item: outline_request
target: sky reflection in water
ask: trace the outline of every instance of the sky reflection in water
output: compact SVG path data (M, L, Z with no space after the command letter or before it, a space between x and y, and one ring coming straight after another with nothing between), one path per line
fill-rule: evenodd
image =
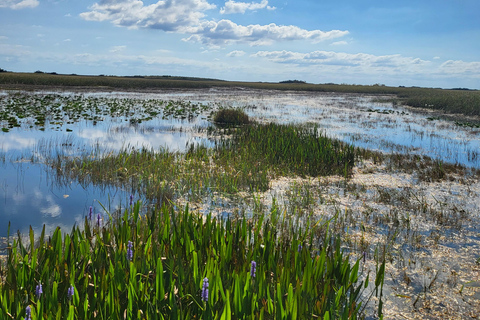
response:
M68 229L74 224L81 224L91 205L98 212L104 212L98 201L112 209L127 203L129 194L125 191L109 188L104 190L91 186L82 186L73 182L68 185L56 185L54 177L48 176L41 162L46 153L53 154L60 153L72 156L98 149L104 151L117 151L123 148L142 148L153 149L166 148L172 151L183 151L189 143L201 143L212 145L210 141L198 133L196 128L204 128L209 125L205 113L191 119L191 121L159 117L140 123L131 123L127 117L112 118L106 117L101 121L84 120L61 126L46 123L44 131L26 127L13 128L7 133L0 132L0 160L6 158L0 167L0 236L6 236L8 221L12 224L11 233L28 231L29 225L39 230L44 223L50 232L58 225ZM427 114L423 115L390 103L372 103L372 97L354 95L297 93L282 93L271 91L243 90L212 90L156 94L122 93L91 93L83 96L142 99L181 100L226 106L242 106L250 116L265 122L316 122L326 134L361 147L389 152L412 153L426 155L446 161L480 168L480 135L478 129L458 127L451 122L429 120ZM18 159L28 160L33 157L36 163L18 163Z

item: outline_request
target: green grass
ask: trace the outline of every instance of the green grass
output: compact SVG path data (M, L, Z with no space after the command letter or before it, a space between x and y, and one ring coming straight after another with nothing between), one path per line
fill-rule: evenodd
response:
M85 218L84 228L74 227L70 233L64 235L59 228L48 238L43 231L36 241L32 229L30 233L30 245L25 244L20 235L9 245L6 266L2 265L0 271L0 319L23 319L27 305L31 307L33 319L187 319L356 319L374 292L381 292L385 264L378 264L375 281L361 281L359 272L360 260L351 262L340 248L340 240L326 235L327 223L305 223L301 229L294 218L287 218L276 206L267 214L260 214L248 219L242 216L224 219L195 214L187 209L175 211L164 206L150 211L143 215L141 203L136 203L121 213L113 214L108 222L100 225ZM204 279L208 279L208 301L202 300L202 286ZM128 241L132 241L133 259L128 260ZM44 292L38 297L35 293L40 283ZM75 291L72 298L68 298L68 289L73 286ZM252 261L256 261L256 273L252 274ZM368 286L371 293L363 290Z

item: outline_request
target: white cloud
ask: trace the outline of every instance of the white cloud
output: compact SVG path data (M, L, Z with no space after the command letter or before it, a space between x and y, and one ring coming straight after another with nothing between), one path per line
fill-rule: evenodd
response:
M330 45L338 46L339 45L346 45L349 43L346 41L336 41L338 42L334 42Z
M245 52L243 51L236 50L234 51L233 51L227 54L228 57L234 57L241 56L245 55Z
M38 6L40 1L36 0L0 0L0 8L5 7L17 10L17 9L34 8Z
M162 30L168 32L176 32L189 35L182 40L202 43L211 47L236 43L248 43L252 45L263 45L270 44L276 41L299 40L306 40L316 43L324 40L337 38L348 34L348 31L333 30L329 31L314 30L310 31L294 26L285 26L273 24L265 25L239 25L229 20L211 21L205 20L205 11L215 8L216 6L207 2L207 0L171 0L159 1L154 4L144 5L143 1L135 0L103 0L90 7L90 11L79 14L84 19L90 21L109 21L115 25L132 28L150 28ZM247 8L258 6L267 6L268 2L264 0L260 3L247 3Z
M480 62L467 62L460 60L448 60L441 64L440 68L440 72L444 73L453 74L467 74L472 75L477 78L480 78Z
M265 58L273 62L300 65L334 66L339 67L353 69L360 69L369 72L377 70L395 70L405 72L416 70L429 64L431 62L419 59L420 58L404 57L398 54L378 56L370 54L360 53L355 54L329 51L316 51L308 53L303 53L287 51L259 51L251 56L256 57Z
M120 46L115 46L110 49L110 52L114 53L124 51L126 48L126 46L124 45Z
M204 11L216 8L214 4L210 4L205 0L167 0L148 5L144 5L143 1L135 0L103 0L92 5L89 12L79 14L84 19L90 21L111 21L114 25L132 28L152 28L167 31L181 32L186 27L197 25L203 17L205 17Z
M283 26L272 23L268 25L251 25L245 26L239 25L229 20L224 19L217 22L213 21L205 21L195 29L189 30L193 35L183 40L198 42L208 45L223 45L237 43L248 43L251 45L261 45L270 44L276 41L309 40L314 43L347 35L350 32L337 30L327 31L316 30L310 31L294 26Z
M220 11L221 14L230 14L239 13L243 14L248 10L255 10L267 8L269 10L274 10L277 8L269 6L268 5L268 0L263 0L259 3L252 2L250 3L242 2L238 2L230 0L225 3L225 7L221 8Z
M0 56L10 56L25 57L31 55L30 48L22 45L8 44L1 44L0 42Z

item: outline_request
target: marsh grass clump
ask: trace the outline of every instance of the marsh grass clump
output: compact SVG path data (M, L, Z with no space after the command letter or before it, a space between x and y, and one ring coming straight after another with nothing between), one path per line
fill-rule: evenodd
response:
M222 219L200 215L186 208L177 210L165 207L154 209L145 214L141 203L137 202L120 213L109 215L110 220L99 228L86 217L82 229L75 225L69 234L57 228L50 237L46 236L44 227L39 237L35 236L31 228L29 235L30 244L26 244L20 235L9 244L6 262L0 266L0 319L19 319L30 316L34 319L233 319L352 319L361 318L370 297L382 291L385 263L378 263L375 282L361 277L360 259L351 263L348 255L341 250L341 242L326 235L325 224L308 223L302 228L295 227L295 219L283 216L279 207L251 218L241 217ZM42 284L42 295L38 294L38 284ZM381 294L378 315L382 315Z
M251 122L247 114L243 110L239 109L229 108L224 108L226 109L221 109L214 113L213 119L214 123L223 126L237 126L249 124Z
M223 140L218 151L221 157L234 153L244 161L258 165L263 165L280 173L314 177L319 176L337 174L344 176L349 176L354 165L356 155L356 151L354 147L338 140L330 138L316 126L268 123L249 126L240 128L234 133L232 138Z

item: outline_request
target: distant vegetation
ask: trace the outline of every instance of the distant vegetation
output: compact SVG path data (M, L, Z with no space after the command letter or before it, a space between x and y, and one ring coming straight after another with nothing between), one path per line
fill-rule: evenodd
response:
M0 88L16 89L24 89L28 86L45 86L68 87L113 88L128 90L157 89L171 88L188 89L219 87L243 87L257 89L284 90L290 90L320 92L356 93L365 94L396 95L392 100L396 103L405 104L410 106L433 109L452 114L457 113L467 115L480 115L480 90L465 90L465 88L445 89L410 87L391 87L377 84L369 86L365 85L323 84L312 84L297 80L289 80L278 83L254 82L237 82L203 78L164 76L133 76L129 77L107 76L86 76L51 74L40 71L33 73L16 73L4 72L0 73Z
M304 84L307 82L300 80L285 80L287 81L282 81L278 83L285 83L289 84L287 83L294 84Z

